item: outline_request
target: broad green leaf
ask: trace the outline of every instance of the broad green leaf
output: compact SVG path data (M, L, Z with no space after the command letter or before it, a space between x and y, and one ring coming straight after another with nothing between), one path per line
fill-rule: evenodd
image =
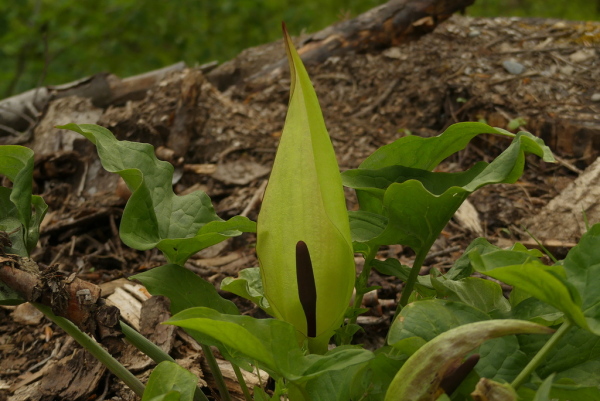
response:
M397 342L404 339L416 336L428 341L449 330L465 324L481 321L490 320L489 316L481 311L473 307L462 303L440 300L427 300L410 303L402 309L398 317L396 317L390 328L388 335L388 344L392 345Z
M217 345L220 349L224 347L235 355L257 364L271 375L277 377L286 376L290 371L288 358L279 360L275 357L289 352L289 358L297 358L296 354L302 353L298 345L294 328L286 322L270 319L264 319L260 320L247 316L221 314L215 310L203 307L186 309L174 315L166 324L172 324L186 329L191 333L196 332L201 335L202 343L209 345Z
M387 391L385 401L414 401L431 399L437 392L442 379L447 372L461 362L464 356L481 345L484 341L503 336L522 333L547 333L551 330L543 326L528 322L508 319L504 320L491 320L467 324L450 330L430 341L413 354L397 373Z
M4 253L16 254L25 258L28 254L24 233L24 225L18 216L19 216L16 205L10 201L12 190L4 187L0 187L0 231L5 232L10 242L9 246L4 248Z
M169 392L152 398L148 401L180 401L180 393L176 391L171 391Z
M386 218L378 214L358 210L360 211L349 211L348 213L350 221L350 225L352 240L356 242L367 242L381 234L385 229L388 222Z
M384 261L374 260L372 262L372 267L381 274L394 276L405 282L408 280L409 275L411 268L405 265L401 265L398 259L394 258L389 258ZM417 281L415 284L415 288L416 292L424 297L429 297L434 295L433 287L431 283L432 279L428 276L418 276Z
M583 386L575 384L555 383L553 385L551 392L551 400L568 401L581 401L600 400L600 389L596 386Z
M346 401L350 400L375 401L381 400L396 372L408 357L406 356L400 359L389 356L385 351L390 351L389 347L385 350L378 350L374 358L366 362L335 371L328 371L309 381L304 384L304 389L310 401Z
M476 308L489 315L498 318L507 317L511 308L508 300L504 297L502 288L499 284L485 279L473 277L466 278L459 280L449 280L443 277L432 277L431 282L438 293L438 297L453 301L460 302Z
M600 335L600 224L596 224L586 233L582 237L579 243L568 254L564 262L564 268L568 282L572 284L577 290L581 297L582 301L581 310L590 329L595 335Z
M596 387L591 387L581 386L574 384L561 383L553 382L549 399L552 401L587 401L600 399L600 390ZM523 386L518 389L519 400L526 401L533 401L536 395L536 391L528 387L523 387Z
M480 362L476 365L475 370L480 377L484 377L498 381L510 382L515 379L530 360L530 357L520 349L520 345L516 336L512 335L502 337L490 340L482 344L477 351L480 356Z
M600 366L600 337L578 327L572 327L559 342L549 353L544 362L536 371L541 378L545 378L552 373L557 372L556 380L563 379L568 379L579 385L596 386L600 389L600 369L595 369ZM519 336L520 348L530 357L534 356L548 340L550 336Z
M237 278L227 277L221 282L221 290L228 291L253 302L272 317L273 313L267 300L264 296L264 293L259 268L248 268L240 271Z
M474 271L468 254L473 251L483 255L488 253L497 251L503 249L491 244L487 239L479 237L471 242L461 257L455 261L452 267L444 276L446 279L457 280L471 276ZM509 250L525 253L522 258L527 259L530 257L537 258L544 256L539 250L535 249L529 250L519 243L515 243Z
M517 307L518 305L528 299L534 298L529 293L522 289L517 287L513 287L510 293L508 298L510 303L513 308Z
M382 399L396 373L410 355L403 355L399 357L390 355L394 352L389 349L384 348L378 350L375 357L363 366L361 366L350 385L355 399L362 399L365 401L377 401Z
M32 195L34 156L33 151L25 147L14 145L1 145L0 150L0 173L8 178L13 184L11 189L0 187L0 231L6 231L13 245L4 251L14 253L26 258L37 244L39 237L39 227L48 207L41 197Z
M467 192L458 187L452 187L440 195L435 195L426 190L418 180L409 180L402 183L395 183L389 186L383 196L382 206L385 211L384 215L388 220L388 225L382 233L368 242L371 247L383 245L400 244L409 246L416 252L425 251L429 249L443 228L452 217L467 196Z
M361 163L360 168L369 169L377 169L397 165L430 171L434 169L439 163L451 155L465 148L472 139L480 134L499 134L514 138L514 135L501 129L491 127L485 124L472 122L453 124L439 136L427 138L416 136L406 136L380 148Z
M153 295L164 295L170 299L170 306L172 314L176 314L186 309L201 306L211 308L217 311L228 314L240 314L234 303L221 297L218 293L214 286L195 274L181 266L169 264L153 268L145 272L132 276L131 278L140 281L148 290Z
M170 401L174 400L187 401L192 401L196 387L198 379L195 375L173 362L165 361L157 365L149 377L142 399L142 401L150 401L159 400Z
M316 95L304 66L287 33L284 34L291 75L291 85L288 112L269 181L258 218L256 251L259 261L264 293L276 317L294 325L298 331L308 338L311 352L323 353L327 348L328 341L342 322L354 287L355 271L353 250L344 193L336 158L323 118ZM297 248L303 244L308 248L306 252ZM302 255L303 263L297 262L298 255ZM299 280L307 281L300 286Z
M555 376L555 374L551 374L545 379L536 392L533 401L551 401L550 394L552 388L552 384Z
M374 259L371 266L376 269L379 273L396 277L403 281L407 281L410 271L410 266L402 265L398 259L394 258L388 258L384 261Z
M379 214L388 219L388 227L379 235L368 242L370 246L397 244L408 245L418 253L428 250L441 231L468 195L482 186L497 183L513 183L522 174L526 153L533 153L548 161L553 161L552 155L540 139L526 132L518 133L509 147L490 164L480 162L464 173L434 173L430 172L442 159L463 148L477 133L506 133L478 123L462 123L451 127L437 138L405 137L379 150L362 163L359 169L346 171L343 175L344 185L356 189L362 211ZM452 144L459 143L444 149L440 144Z
M394 348L398 348L400 344L408 339L421 338L426 341L430 341L437 336L449 330L466 324L491 320L489 315L474 307L462 303L436 299L416 302L408 305L402 310L398 318L394 320L388 335L388 343L393 344ZM520 345L515 336L505 336L484 343L477 351L480 355L480 360L474 368L478 375L492 379L509 381L513 380L529 361L530 357L520 350Z
M96 146L102 165L107 171L119 174L130 188L132 194L125 208L120 228L120 236L125 244L135 249L144 250L156 247L162 251L170 263L183 265L190 256L199 251L243 232L255 232L255 223L239 215L225 222L216 215L209 197L203 191L197 191L184 196L175 196L172 187L173 166L166 162L158 160L151 145L126 141L118 141L110 131L102 127L89 124L69 124L58 128L71 130L82 134Z
M307 399L311 401L344 401L351 400L351 387L355 378L363 365L358 364L348 368L340 370L326 372L313 379L308 381L304 386L304 390L307 395Z
M478 271L512 286L520 288L533 296L565 313L570 319L581 327L587 328L587 322L576 299L577 293L566 280L563 267L559 265L547 266L541 263L537 258L525 256L523 252L507 251L498 251L480 255L476 252L469 253L474 268Z
M265 391L265 390L260 387L256 386L254 386L253 391L254 401L266 401L279 400L279 398L277 397L270 397Z
M400 359L404 361L413 354L421 347L427 342L422 337L413 336L415 337L409 337L393 343L391 346L390 356Z
M209 308L192 308L179 313L171 318L167 323L199 332L221 343L229 349L234 350L247 359L256 363L272 375L276 377L283 377L299 385L328 371L333 371L347 368L351 366L365 362L373 358L373 354L369 351L352 347L339 347L323 355L310 354L305 356L297 341L298 333L292 325L283 321L272 319L256 319L249 316L229 315L222 314Z
M425 170L412 168L399 165L391 166L375 170L370 170L361 168L346 171L343 175L343 179L344 185L353 188L369 193L377 198L382 199L387 188L394 183L401 183L411 180L416 180L422 183L426 190L435 195L441 195L451 187L462 187L467 185L480 174L489 165L483 161L475 165L470 169L464 172L452 173L432 172Z
M554 307L533 297L530 297L522 301L512 308L511 317L517 319L530 321L547 326L554 326L562 323L564 314Z
M572 327L559 342L549 353L544 362L535 370L538 376L545 379L552 374L556 373L551 392L551 399L586 401L600 399L600 337L578 327ZM518 336L521 350L525 352L530 360L536 354L549 339L550 335L537 335L533 336Z

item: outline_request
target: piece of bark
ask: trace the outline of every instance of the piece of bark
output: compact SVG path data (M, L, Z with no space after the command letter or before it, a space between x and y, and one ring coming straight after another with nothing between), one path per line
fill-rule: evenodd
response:
M107 299L107 304L115 307L119 309L123 319L129 323L134 328L138 331L140 330L140 323L142 304L144 302L150 297L145 295L143 299L135 292L145 287L139 285L133 286L125 283L122 288L116 288L112 294Z
M42 377L40 389L42 394L55 397L66 400L85 400L94 393L106 369L104 365L87 351L83 349L77 349L73 354L64 358L50 369L47 374Z
M172 325L163 325L162 323L171 317L169 309L170 305L168 298L161 296L154 296L144 301L139 312L139 331L143 336L162 349L165 353L169 354L173 346L177 327ZM144 370L155 364L149 357L142 353L134 347L130 345L124 352L120 361L130 370L135 372Z
M484 231L481 224L478 213L476 209L471 202L466 199L456 212L454 217L458 223L462 228L480 236L484 236Z
M16 323L33 326L36 326L40 324L44 316L42 312L29 303L24 303L19 305L18 305L11 315L13 319Z
M81 135L75 132L56 128L57 126L75 122L79 124L96 124L103 113L102 109L93 105L92 99L76 96L70 96L70 97L52 100L45 111L44 116L33 130L33 139L31 148L38 157L57 152L78 150L84 154L89 152L91 146L85 146L88 141Z
M185 70L182 80L181 87L181 94L179 97L166 147L174 151L174 157L180 157L185 155L189 148L192 137L198 132L202 130L205 121L208 117L207 110L198 106L202 95L203 84L207 81L201 71L193 69ZM200 116L200 126L198 126L198 117Z
M298 51L305 64L320 63L330 57L352 52L365 52L385 48L416 39L432 31L440 23L444 21L454 13L463 9L472 4L475 0L392 0L384 4L370 10L353 19L335 24L315 33L302 38ZM228 87L243 82L249 83L264 80L272 80L272 76L286 68L288 61L282 53L281 41L251 49L241 53L239 57L223 64L207 75L210 81L222 91Z
M591 225L600 221L600 157L574 181L544 207L538 214L527 219L522 223L531 234L543 242L547 240L557 240L565 242L576 242L585 233L586 229L584 218L584 212Z
M240 159L234 162L227 162L218 164L216 170L212 175L212 177L228 185L234 185L245 186L257 179L265 176L270 173L271 168L249 160Z
M588 108L582 112L573 111L569 113L558 115L554 113L540 113L540 116L533 117L528 120L527 130L534 133L542 139L553 151L565 156L583 160L586 166L592 164L600 155L600 122L598 118L598 114L590 110L594 110L594 103L582 97L582 103L588 103Z
M170 303L169 299L163 296L154 296L142 303L140 326L140 333L147 337L167 354L171 353L175 337L176 326L161 324L171 317L170 310Z
M42 395L40 392L40 383L41 382L37 381L28 386L23 387L15 391L13 395L7 398L7 401L37 401L41 399Z
M37 381L42 377L49 371L54 368L55 362L49 362L36 372L27 371L17 377L17 381L15 381L9 388L9 392L13 393L26 386Z

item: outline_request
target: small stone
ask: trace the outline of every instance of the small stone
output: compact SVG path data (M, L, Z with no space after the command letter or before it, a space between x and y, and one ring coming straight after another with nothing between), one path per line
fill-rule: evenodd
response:
M24 303L17 306L12 315L14 321L20 324L33 325L39 325L43 317L43 313L29 303Z
M510 60L504 60L502 64L506 71L514 75L518 75L524 72L525 70L525 66L517 62Z
M560 71L562 75L568 76L572 75L574 72L574 67L568 65L560 68Z
M569 56L570 61L574 63L581 63L586 61L596 56L596 53L594 49L584 49L576 51Z
M591 96L591 100L595 102L600 102L600 93L595 93Z
M553 31L554 30L559 30L566 29L570 28L568 26L565 22L561 21L560 21L556 23L551 27Z
M402 59L402 52L400 48L398 47L390 47L382 52L382 55L388 58L393 59Z
M469 37L476 37L480 35L482 33L479 30L471 28L468 34Z

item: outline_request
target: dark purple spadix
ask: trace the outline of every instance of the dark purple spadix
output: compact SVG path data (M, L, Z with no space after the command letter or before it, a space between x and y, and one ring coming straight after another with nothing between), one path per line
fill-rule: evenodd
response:
M312 264L308 248L305 242L299 241L296 245L296 273L298 288L300 302L303 308L306 317L307 327L307 333L308 337L316 337L316 319L317 297L315 279Z

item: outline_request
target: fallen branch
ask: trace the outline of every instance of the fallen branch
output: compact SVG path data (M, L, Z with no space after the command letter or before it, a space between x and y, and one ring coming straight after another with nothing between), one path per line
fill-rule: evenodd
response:
M41 271L37 264L29 259L0 252L0 281L16 292L25 300L29 302L42 304L51 308L54 314L68 319L84 331L96 335L100 338L113 337L120 331L119 326L120 313L116 307L106 305L101 297L101 291L99 286L76 278L74 274L67 276L52 266Z

